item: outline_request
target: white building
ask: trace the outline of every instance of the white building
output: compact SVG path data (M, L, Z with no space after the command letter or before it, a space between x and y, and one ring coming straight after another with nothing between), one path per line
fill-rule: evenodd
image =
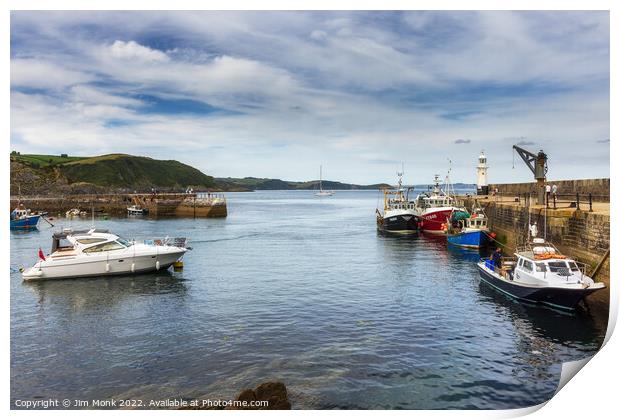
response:
M484 195L488 194L487 171L488 169L486 156L484 155L484 151L482 151L478 159L477 172L477 195Z

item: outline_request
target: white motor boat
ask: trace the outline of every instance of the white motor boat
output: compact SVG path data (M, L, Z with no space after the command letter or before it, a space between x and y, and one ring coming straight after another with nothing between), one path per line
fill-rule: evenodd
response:
M77 208L73 208L73 209L68 210L65 215L66 215L66 218L83 217L87 216L88 213L85 211L81 211L81 210Z
M142 273L167 269L182 257L188 249L185 238L177 238L169 240L145 242L129 241L105 230L93 228L89 230L74 230L66 229L60 232L54 233L51 254L45 255L39 249L39 261L32 267L22 271L22 277L25 281L129 274L136 273Z
M129 215L144 215L148 214L148 209L143 208L137 205L131 205L133 206L127 207L128 216Z
M596 282L585 274L586 266L560 253L555 246L541 238L534 238L530 244L518 248L513 259L502 258L500 268L493 259L481 260L478 264L481 280L496 289L510 296L527 302L540 303L562 309L573 310L584 297L594 292L605 288L604 283Z

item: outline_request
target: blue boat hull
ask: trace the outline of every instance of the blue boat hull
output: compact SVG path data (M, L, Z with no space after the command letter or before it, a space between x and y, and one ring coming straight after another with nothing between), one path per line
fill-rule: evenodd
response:
M473 231L475 232L470 232L451 234L447 234L447 242L455 246L463 247L468 248L480 248L487 245L489 240L488 234L483 231Z
M35 215L20 219L10 220L10 230L27 230L36 229L38 225L40 219L40 215Z

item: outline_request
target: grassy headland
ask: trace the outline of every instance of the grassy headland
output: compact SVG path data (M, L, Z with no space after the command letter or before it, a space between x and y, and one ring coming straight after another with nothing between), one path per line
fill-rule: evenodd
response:
M196 189L218 189L213 178L192 167L174 160L158 160L146 157L121 154L112 154L93 157L85 157L24 154L12 153L10 157L11 163L11 194L16 194L19 188L24 195L39 194L113 192L148 191L152 188L163 191L181 191L190 186Z
M150 192L152 187L159 191L183 191L188 187L201 191L305 190L315 190L319 188L319 181L288 181L277 179L248 177L244 178L214 178L193 167L174 160L159 160L146 157L123 154L112 154L90 157L59 155L23 154L14 152L10 154L11 170L11 194L16 195L20 189L22 195L43 195L122 192ZM358 185L325 180L322 183L325 190L363 190L387 188L389 184Z

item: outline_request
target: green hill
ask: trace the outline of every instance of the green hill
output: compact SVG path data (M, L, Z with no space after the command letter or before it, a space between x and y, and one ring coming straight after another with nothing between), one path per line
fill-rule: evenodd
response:
M319 189L319 180L301 182L295 181L286 181L278 179L262 178L247 177L245 178L216 178L215 181L225 189L254 190L310 190ZM322 181L323 189L340 190L379 189L389 187L389 184L357 185L325 180Z
M192 167L174 160L157 160L152 158L122 154L114 154L91 157L79 157L21 154L11 153L11 192L19 184L23 194L33 194L67 192L96 192L128 190L149 191L152 187L161 190L174 190L181 191L190 186L196 189L214 188L216 185L213 178ZM50 191L51 187L59 191Z

